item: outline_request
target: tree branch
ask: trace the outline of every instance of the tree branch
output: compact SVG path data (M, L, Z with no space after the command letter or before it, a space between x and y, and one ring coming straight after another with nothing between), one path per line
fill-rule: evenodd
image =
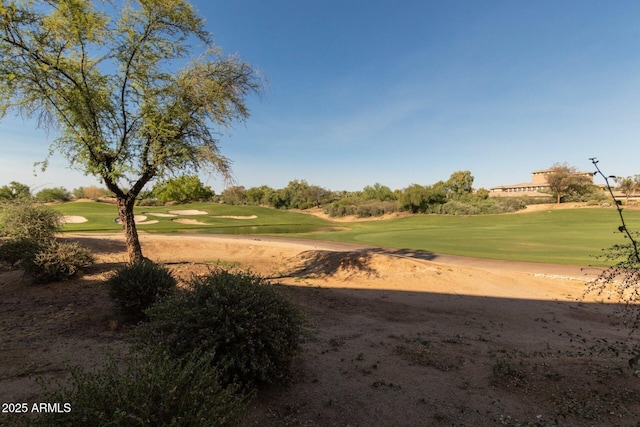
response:
M617 200L614 194L611 186L609 182L609 178L615 179L615 176L611 176L607 177L600 169L597 165L599 161L595 158L590 158L591 162L596 168L596 173L600 174L604 178L607 189L613 200L621 221L621 225L618 230L625 233L626 237L628 237L632 243L633 251L633 255L638 263L640 263L640 251L638 246L638 242L634 239L625 222L621 206L621 201Z

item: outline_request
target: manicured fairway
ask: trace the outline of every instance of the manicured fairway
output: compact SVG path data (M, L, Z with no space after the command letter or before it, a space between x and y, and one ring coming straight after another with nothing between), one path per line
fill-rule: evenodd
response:
M261 234L273 229L277 233L298 229L307 230L313 230L331 225L331 223L315 216L261 207L247 206L230 206L212 203L192 203L167 207L135 207L134 214L146 216L146 221L158 221L153 224L139 224L137 229L149 232L165 233L182 232L204 232L238 234L244 229L246 234L256 233ZM116 206L111 204L91 202L79 202L62 204L53 206L64 215L74 215L86 217L88 222L76 224L65 224L62 231L118 231L123 228L115 221L118 215ZM166 216L173 211L204 211L205 215L187 214L177 214L170 217ZM203 224L186 224L177 222L177 220L189 220ZM160 214L164 216L158 216L153 214Z
M561 264L596 265L601 263L593 256L602 253L602 249L617 243L624 243L626 239L616 230L619 225L617 214L614 209L594 208L556 210L522 214L473 216L417 216L394 220L351 224L351 230L318 235L314 238L369 244L379 246L401 248L467 256L526 261L548 262ZM640 212L629 211L626 216L629 227L640 231ZM299 236L311 237L307 234Z
M603 248L626 241L617 230L620 223L614 208L587 208L545 211L518 214L475 216L452 216L420 215L398 219L347 223L334 223L310 215L259 207L229 206L210 203L196 203L169 207L136 207L136 215L146 215L148 220L158 220L155 224L139 225L139 230L162 233L185 232L232 234L264 234L368 244L376 246L389 247L477 257L583 265L597 265L601 263L593 256L601 253ZM114 221L117 215L115 206L101 203L70 203L56 206L64 215L80 215L89 219L86 223L65 225L62 231L116 231L122 228ZM166 214L173 210L205 210L207 215L181 215L173 218L153 216L154 213ZM640 211L625 211L625 217L631 230L640 230ZM177 218L194 220L205 224L183 224L176 222ZM333 227L349 228L337 231Z

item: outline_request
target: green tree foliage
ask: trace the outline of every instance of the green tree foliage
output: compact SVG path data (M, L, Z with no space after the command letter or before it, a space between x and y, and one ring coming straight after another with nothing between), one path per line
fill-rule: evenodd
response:
M45 202L43 203L52 202L65 202L71 200L71 193L63 187L56 187L54 188L47 188L40 191L36 193L35 198L38 202Z
M285 188L275 190L267 186L256 187L245 190L244 187L230 187L224 191L221 198L224 203L231 204L247 204L258 205L260 204L269 205L279 209L307 209L313 207L321 206L334 200L333 193L321 187L314 185L310 185L306 180L291 180Z
M282 208L293 209L304 209L319 206L330 201L332 196L328 190L315 185L309 185L307 181L303 180L291 180L288 184L282 191L283 192L279 195Z
M246 204L247 199L245 187L243 186L232 186L225 189L221 194L221 199L223 203L233 205L242 205Z
M31 192L29 186L15 181L13 181L6 185L0 187L0 201L11 201L21 199L27 199L31 197Z
M229 176L229 161L219 153L217 135L235 122L245 120L249 115L245 99L262 86L254 69L234 56L223 56L191 4L184 0L133 0L125 4L82 0L62 0L54 2L38 0L6 0L0 7L0 115L11 109L37 120L38 124L55 130L58 134L51 149L66 156L72 167L100 178L116 198L119 216L123 225L130 261L143 258L135 224L133 211L135 200L148 182L156 178L204 168ZM191 44L203 47L200 55L195 55ZM104 11L111 7L117 8L111 16Z
M452 198L457 199L469 194L473 193L473 185L474 177L472 176L470 171L458 171L451 174L450 178L448 179L444 185L445 190L448 196Z
M422 186L418 184L413 184L405 189L400 200L402 209L407 210L413 213L425 213L431 211L434 205L439 205L446 202L446 192L444 183L440 182L430 186Z
M376 183L372 186L365 186L362 192L362 198L365 200L390 201L397 200L397 196L390 188L379 183Z
M615 182L617 186L617 190L623 193L625 197L625 202L628 203L630 196L639 192L640 192L640 175L634 175L636 176L620 177L616 177Z
M215 194L211 188L203 184L197 175L185 175L163 181L155 185L152 192L156 198L163 202L175 201L182 203L210 200Z
M592 181L590 178L578 173L577 169L573 166L569 166L565 163L563 164L555 163L550 169L548 174L545 176L551 193L555 197L558 204L561 203L562 196L581 194L589 190L592 185Z
M253 205L269 205L272 193L276 190L268 186L264 185L260 187L253 187L246 190L246 199L248 204Z

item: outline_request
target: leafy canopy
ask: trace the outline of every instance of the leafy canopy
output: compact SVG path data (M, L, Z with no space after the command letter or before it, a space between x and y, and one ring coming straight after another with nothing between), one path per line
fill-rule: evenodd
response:
M260 90L261 84L255 70L234 56L224 58L192 6L184 0L139 0L120 3L85 0L4 0L0 8L0 117L10 110L16 110L27 118L36 118L41 127L55 129L58 135L51 149L63 153L74 167L86 173L102 177L109 189L122 198L129 190L135 197L151 178L179 170L213 169L229 175L229 161L218 153L218 138L221 132L234 122L248 118L245 96ZM190 41L202 46L202 54L193 58Z

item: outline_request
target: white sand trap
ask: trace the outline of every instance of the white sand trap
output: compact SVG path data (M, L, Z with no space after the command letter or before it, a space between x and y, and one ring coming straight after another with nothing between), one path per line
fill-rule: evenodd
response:
M157 213L145 212L146 216L147 215L158 217L163 217L172 218L178 216L175 214L161 213Z
M135 223L139 225L143 225L152 224L158 223L158 220L153 220L147 221L147 216L145 215L135 215L134 218ZM121 222L120 218L116 218L115 221L116 223L121 224Z
M224 215L221 215L217 216L212 216L212 218L229 219L245 220L252 219L256 219L257 217L256 215L244 216L234 216Z
M199 225L209 225L209 224L193 219L179 218L177 219L172 219L172 221L177 222L182 224Z
M79 223L84 223L88 221L88 219L82 216L68 215L64 215L62 221L64 224Z
M173 210L169 211L170 214L183 215L207 215L208 213L209 212L198 210Z

